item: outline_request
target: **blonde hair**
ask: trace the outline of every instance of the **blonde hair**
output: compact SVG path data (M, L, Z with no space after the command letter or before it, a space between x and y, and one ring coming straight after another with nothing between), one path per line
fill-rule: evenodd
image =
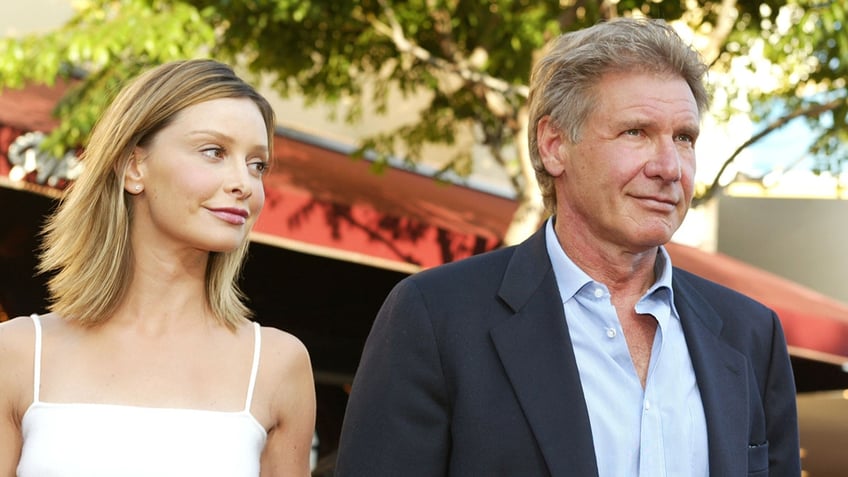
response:
M151 69L140 75L121 90L94 127L82 157L84 172L71 186L57 209L48 220L43 231L39 271L50 274L48 284L51 311L88 325L104 322L123 300L132 275L132 249L129 232L133 211L124 188L124 172L135 148L149 143L157 133L169 125L180 111L195 104L222 98L248 98L256 104L263 117L267 131L269 147L273 147L275 118L271 105L251 86L239 78L229 66L210 59L171 62ZM247 237L240 246L230 252L211 252L206 271L206 300L216 319L231 329L251 316L237 282L249 244Z
M586 119L603 91L597 91L595 85L606 74L612 72L647 72L676 75L685 80L693 93L700 115L708 108L709 99L703 80L707 68L696 51L686 44L668 24L661 20L646 19L619 18L581 30L561 35L550 44L544 57L537 62L531 74L529 100L529 151L547 211L555 214L556 202L553 179L545 169L538 151L537 130L539 120L546 116L574 142L578 142Z

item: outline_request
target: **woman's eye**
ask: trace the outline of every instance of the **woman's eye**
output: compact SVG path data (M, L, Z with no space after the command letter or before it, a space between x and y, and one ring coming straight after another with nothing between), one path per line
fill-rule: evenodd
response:
M214 146L212 147L208 147L201 150L201 153L207 156L215 158L220 158L224 157L225 152L223 148L218 146Z
M247 165L250 167L260 175L267 171L269 165L267 161L254 161L256 162L251 162Z

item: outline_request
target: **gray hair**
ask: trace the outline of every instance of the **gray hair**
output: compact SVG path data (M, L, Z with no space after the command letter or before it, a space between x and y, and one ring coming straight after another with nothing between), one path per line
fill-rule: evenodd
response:
M708 68L696 51L682 40L672 27L662 20L619 18L577 31L561 35L549 44L546 53L535 65L531 75L529 100L529 152L546 208L551 213L555 213L556 201L552 176L545 170L538 150L537 129L539 120L546 116L574 142L578 142L586 119L597 101L595 85L606 74L612 72L644 72L676 75L685 80L690 87L701 116L709 105L709 97L703 79Z

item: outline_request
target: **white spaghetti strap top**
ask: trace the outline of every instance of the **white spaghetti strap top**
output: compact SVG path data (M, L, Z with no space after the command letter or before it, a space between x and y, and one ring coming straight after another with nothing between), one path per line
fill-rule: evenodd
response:
M36 403L40 401L40 383L41 369L42 347L42 330L39 317L37 314L32 314L31 318L34 324L35 341L34 352L34 368L33 387L33 403Z
M254 351L252 364L244 411L245 412L249 413L251 408L256 379L258 372L259 362L259 358L261 350L261 330L258 323L254 322L253 324L254 332Z
M250 412L258 369L261 346L260 326L254 322L254 352L244 410L229 412L190 409L156 408L121 405L80 403L47 403L40 400L42 329L39 316L32 315L35 331L33 401L22 419L23 449L17 472L18 477L110 477L114 476L139 477L146 476L179 477L198 475L213 477L259 476L259 461L267 436L266 431Z

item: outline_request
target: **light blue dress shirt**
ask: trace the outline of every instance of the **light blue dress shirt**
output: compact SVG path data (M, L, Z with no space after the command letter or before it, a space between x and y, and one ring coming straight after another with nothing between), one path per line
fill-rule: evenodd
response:
M621 326L606 286L593 280L565 254L554 232L553 221L549 220L546 225L547 248L562 299L568 330L571 338L588 411L600 477L679 477L708 477L708 448L706 422L699 391L680 320L673 301L671 260L664 248L660 248L657 258L657 280L636 305L637 313L654 315L658 323L650 360L646 384L644 390L632 362Z

